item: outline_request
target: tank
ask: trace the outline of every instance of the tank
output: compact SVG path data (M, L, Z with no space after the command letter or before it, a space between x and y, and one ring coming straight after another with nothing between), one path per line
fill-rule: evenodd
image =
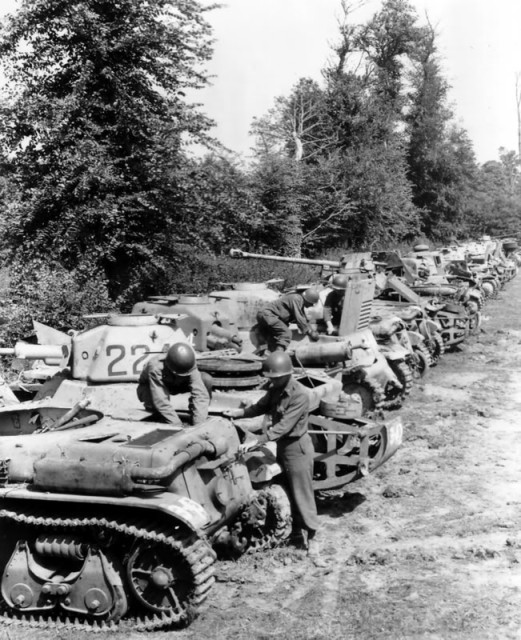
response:
M248 436L248 420L234 422L215 415L195 427L175 428L165 424L113 417L89 406L87 397L70 408L60 403L58 393L53 398L0 408L0 619L35 628L59 627L72 630L114 630L118 625L140 631L165 629L189 623L211 593L217 556L271 548L284 542L292 532L290 501L281 483L281 470L267 446L243 456L238 445ZM349 414L353 406L338 396L340 383L306 375L299 378L311 397L310 431L315 449L314 488L323 495L334 495L380 466L400 447L403 431L401 421L371 422ZM230 397L218 396L216 405L230 407ZM244 397L235 398L238 407Z
M422 357L419 352L424 349L417 349L417 345L421 345L426 348L429 356L428 361L423 363L431 367L437 365L445 351L445 344L442 335L441 325L435 320L430 318L425 308L420 304L414 304L406 301L388 300L380 298L375 300L373 307L373 312L379 316L384 317L392 316L396 315L405 325L407 329L409 337L416 336L420 336L422 340L419 341L414 338L410 340L413 348L421 359ZM422 364L420 361L420 378L426 371L421 372Z
M214 350L225 348L233 348L239 351L241 347L241 339L238 337L236 319L227 314L225 306L216 304L216 300L205 295L197 295L182 295L152 296L146 301L136 303L132 309L132 315L152 315L166 320L171 316L186 335L195 349L199 351Z
M378 260L385 264L384 271L381 275L382 279L379 286L379 297L397 301L406 301L422 308L430 319L434 320L439 324L445 348L451 348L464 341L469 334L477 332L481 324L481 314L482 300L477 304L469 293L467 288L463 289L451 285L420 283L410 263L416 264L415 260L402 258L397 252L381 252L378 256Z
M295 328L290 346L295 365L314 369L323 368L341 380L345 394L358 394L362 398L363 414L378 408L395 408L401 405L408 392L408 387L404 385L379 349L369 325L375 288L374 265L370 253L345 254L339 261L284 257L250 253L237 249L231 249L230 256L241 259L258 259L306 264L321 266L325 289L319 293L321 303L308 312L308 318L321 330L325 329L322 322L323 302L328 291L329 278L339 272L347 275L347 285L339 328L337 336L329 336L322 332L317 342L311 342L308 336L301 336ZM265 338L258 332L254 344L259 352L265 347ZM402 350L401 357L405 359L406 351Z
M17 343L14 348L1 348L0 353L35 362L37 367L22 372L19 386L24 387L25 383L31 383L38 398L52 396L62 382L75 381L81 388L96 390L101 395L116 384L120 393L129 388L128 383L136 383L145 363L153 356L167 351L170 346L177 342L189 343L190 339L177 323L183 318L173 317L158 319L152 315L112 314L103 317L105 323L90 329L68 335L35 322L35 330L38 340L54 341L46 344L30 344L22 341Z
M60 408L21 407L0 413L0 470L0 532L3 544L0 554L2 618L44 628L53 623L73 629L110 629L127 618L135 630L151 630L188 623L209 595L218 545L224 541L233 548L232 527L242 521L240 548L245 549L252 540L285 539L291 528L289 503L282 489L253 490L245 460L238 457L239 437L231 421L215 417L196 427L178 430L157 423L121 422L90 411L79 420L91 417L96 423L81 428L69 421L57 427ZM253 503L265 505L264 518L257 509L255 522L247 517ZM16 418L23 425L21 433L6 432L5 423L14 423Z
M424 377L432 365L432 359L424 338L419 331L412 329L403 318L389 310L380 309L378 311L374 310L370 325L380 349L386 356L391 366L395 368L395 372L407 393L412 389L413 381ZM407 364L407 368L402 365Z
M244 282L239 282L224 284L222 289L210 292L209 297L215 300L219 308L223 309L226 314L233 319L239 330L248 330L256 321L256 316L259 310L263 308L266 304L277 299L281 293L268 286L280 280L262 283Z
M421 307L421 322L419 326L426 340L427 345L435 362L436 362L446 349L452 348L464 341L470 332L470 317L465 308L460 305L423 297L419 295L400 279L393 275L386 275L385 286L380 290L379 300L387 300L393 303L405 301L411 303L415 307ZM436 328L439 328L439 334L443 343L442 348L438 341Z

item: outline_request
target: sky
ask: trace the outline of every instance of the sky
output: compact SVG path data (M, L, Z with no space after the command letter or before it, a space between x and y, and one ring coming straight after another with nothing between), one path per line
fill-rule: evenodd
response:
M276 97L289 94L294 84L302 77L310 77L320 81L322 69L330 56L331 48L337 37L340 0L220 0L223 7L206 15L213 27L216 41L214 57L208 68L213 77L211 87L197 93L195 99L203 104L203 110L218 124L212 133L229 148L247 158L253 143L249 130L253 118L263 116L273 105ZM423 21L426 14L439 33L438 41L445 75L452 87L450 97L458 123L468 131L478 162L497 159L500 147L517 151L517 114L515 85L516 73L521 72L521 0L410 0ZM364 7L353 14L353 20L364 23L381 5L381 0L366 0ZM0 0L0 16L16 8L17 0ZM204 5L214 0L202 0Z
M212 86L198 93L197 100L203 103L204 110L217 124L213 134L229 148L247 157L254 142L248 133L253 118L264 115L273 104L276 97L289 94L294 84L303 76L321 81L320 71L324 67L337 36L340 0L223 0L224 6L206 16L214 28L215 54L208 68L213 76ZM426 15L439 34L438 41L445 76L452 88L449 97L459 125L466 129L473 143L478 163L498 159L500 146L517 151L516 73L521 72L521 2L517 0L410 0L423 23ZM380 0L368 0L363 8L353 14L353 20L364 23L381 5Z

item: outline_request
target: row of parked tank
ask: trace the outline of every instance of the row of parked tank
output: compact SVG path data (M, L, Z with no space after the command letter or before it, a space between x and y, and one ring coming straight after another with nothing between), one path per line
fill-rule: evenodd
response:
M242 454L240 446L250 428L262 426L258 419L230 422L221 413L263 396L262 366L266 342L255 328L256 312L282 293L264 283L236 283L204 296L158 296L136 304L131 314L99 316L96 327L69 335L35 322L38 344L23 342L0 352L33 362L16 383L1 386L4 404L0 411L0 615L4 623L95 629L131 624L133 629L157 629L186 623L209 596L217 554L237 554L284 543L291 534L291 509L280 469L270 448ZM238 258L302 262L320 267L321 273L314 284L322 301L310 310L310 319L321 335L316 343L295 331L291 349L297 379L306 387L310 401L310 431L315 449L314 484L318 496L326 498L342 493L350 482L362 478L390 458L403 441L400 417L383 411L401 406L415 379L423 376L444 354L480 328L482 306L517 273L520 260L516 241L484 239L433 251L421 244L404 256L396 252L349 254L336 261L314 261L232 252ZM180 429L154 422L136 397L136 382L146 360L184 340L197 351L199 369L211 374L215 383L207 422ZM343 273L347 282L338 336L323 332L322 305L334 274ZM171 400L178 413L188 412L188 397L175 395Z

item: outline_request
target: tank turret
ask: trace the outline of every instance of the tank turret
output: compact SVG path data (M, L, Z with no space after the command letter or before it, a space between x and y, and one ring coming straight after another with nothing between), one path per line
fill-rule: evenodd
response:
M224 311L229 317L233 318L239 331L243 331L249 329L256 321L257 312L268 303L278 298L280 293L268 285L276 282L281 283L282 280L271 281L258 283L250 282L239 282L222 284L224 288L210 292L209 296L215 300L218 307Z
M172 315L177 318L177 326L182 329L196 350L201 351L228 348L235 348L238 352L241 347L241 340L237 333L237 326L235 317L228 314L225 307L217 304L215 298L204 295L187 294L181 295L152 296L145 301L138 302L133 306L132 314L154 315L167 319Z

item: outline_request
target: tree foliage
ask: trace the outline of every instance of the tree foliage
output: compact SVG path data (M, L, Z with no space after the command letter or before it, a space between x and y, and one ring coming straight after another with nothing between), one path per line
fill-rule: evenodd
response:
M86 263L106 274L113 297L123 293L143 269L162 270L171 256L172 216L168 199L177 188L176 169L183 161L183 136L204 136L210 123L185 101L185 89L206 83L202 65L211 55L209 26L204 19L204 10L196 0L62 0L23 0L19 12L5 22L0 39L0 58L9 82L9 93L2 105L0 138L5 176L3 234L16 255L26 260L46 255L70 269Z
M212 35L205 13L214 7L191 0L20 0L19 10L0 27L0 60L6 80L0 107L0 248L12 263L11 291L16 301L25 295L56 325L66 326L68 317L81 325L81 314L114 303L127 310L140 296L157 293L206 291L218 281L237 278L237 272L224 257L231 246L290 255L331 255L332 247L375 248L423 237L438 240L481 233L516 235L521 228L521 187L518 154L501 149L499 160L477 165L468 133L454 121L435 31L429 21L422 22L408 0L385 0L365 24L354 20L360 0L342 0L338 34L320 81L303 77L264 114L258 114L251 126L256 141L253 162L247 166L210 137L211 121L187 100L187 91L207 84L205 65L211 54ZM189 141L205 143L212 152L200 158L189 155ZM23 318L24 304L14 315ZM63 291L52 293L62 281Z

